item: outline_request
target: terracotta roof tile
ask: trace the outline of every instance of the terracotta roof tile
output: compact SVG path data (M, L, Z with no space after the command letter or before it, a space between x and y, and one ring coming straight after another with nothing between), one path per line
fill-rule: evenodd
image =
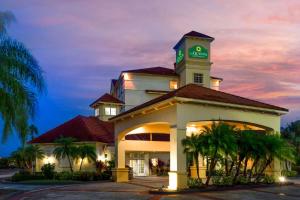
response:
M111 118L112 119L118 118L118 117L138 110L162 101L169 99L173 97L179 97L193 99L210 101L215 102L227 103L232 104L248 106L253 107L270 109L282 111L288 111L288 109L261 102L234 95L227 93L200 86L195 84L189 84L185 86L184 86L159 97L156 98L135 107L116 116Z
M55 128L50 130L29 142L30 143L54 143L56 139L62 136L65 137L71 137L75 138L79 141L91 141L107 143L114 143L114 127L113 123L102 121L95 117L86 117L80 115L62 124Z
M90 107L93 107L99 103L103 102L108 103L124 104L124 102L107 93L106 93L100 97L91 104L90 103Z

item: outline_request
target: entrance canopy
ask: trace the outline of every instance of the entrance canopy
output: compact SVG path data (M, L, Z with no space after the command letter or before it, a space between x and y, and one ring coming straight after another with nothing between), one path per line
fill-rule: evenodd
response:
M117 182L128 181L128 175L126 178L125 159L125 151L159 151L170 152L169 188L174 189L187 187L187 179L186 156L183 152L183 148L181 142L187 135L190 128L200 128L205 125L209 125L213 121L221 120L241 127L246 125L256 130L272 131L276 132L280 130L280 116L288 111L286 109L232 95L202 87L194 84L190 84L157 98L143 104L112 118L115 124L115 142L117 162L116 177ZM130 135L147 134L155 134L169 134L169 141L137 140L126 140Z

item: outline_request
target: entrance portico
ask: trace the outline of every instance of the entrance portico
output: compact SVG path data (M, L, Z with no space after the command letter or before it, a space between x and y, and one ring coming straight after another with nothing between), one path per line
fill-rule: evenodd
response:
M277 109L258 107L259 106L238 105L213 101L204 101L193 98L186 98L178 97L179 93L184 93L192 87L195 92L198 87L200 91L204 88L200 86L188 85L186 87L178 89L172 96L165 95L159 98L125 112L111 119L115 122L115 129L116 159L117 157L115 180L118 182L128 181L128 171L125 170L125 151L161 151L170 152L170 161L169 184L169 189L181 189L187 187L187 176L188 172L186 159L181 142L191 131L196 126L201 127L201 123L211 121L220 120L238 124L241 126L247 125L258 130L266 130L275 132L279 132L280 126L280 115L285 112ZM139 133L154 132L170 134L170 142L152 141L128 141L123 138L127 135L138 130ZM280 166L274 161L272 168L272 173L277 175L280 171Z

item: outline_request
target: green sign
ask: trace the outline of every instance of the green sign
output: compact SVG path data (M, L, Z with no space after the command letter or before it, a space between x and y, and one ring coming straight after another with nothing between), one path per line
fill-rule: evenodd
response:
M182 49L179 49L177 52L176 59L176 63L178 63L182 61L184 57L184 53Z
M190 50L188 50L189 56L190 58L194 58L207 59L208 57L208 53L207 49L200 45L196 45L194 46L188 49Z

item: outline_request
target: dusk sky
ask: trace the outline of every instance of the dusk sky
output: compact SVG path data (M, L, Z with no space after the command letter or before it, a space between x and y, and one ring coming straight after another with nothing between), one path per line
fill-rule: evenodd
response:
M91 102L104 93L109 91L110 79L115 78L125 69L130 69L159 66L172 68L175 60L175 53L172 48L184 33L194 30L216 38L212 45L212 75L224 78L220 90L273 104L290 109L290 113L283 117L282 125L300 118L300 1L254 0L249 1L193 0L185 1L163 0L122 0L118 1L82 0L0 0L0 11L10 10L15 14L17 21L9 27L9 34L26 45L39 62L44 71L47 84L47 94L40 98L39 109L35 122L42 133L79 114L92 115L92 111L88 106ZM0 145L0 156L6 156L19 145L17 137L12 136L5 145Z

